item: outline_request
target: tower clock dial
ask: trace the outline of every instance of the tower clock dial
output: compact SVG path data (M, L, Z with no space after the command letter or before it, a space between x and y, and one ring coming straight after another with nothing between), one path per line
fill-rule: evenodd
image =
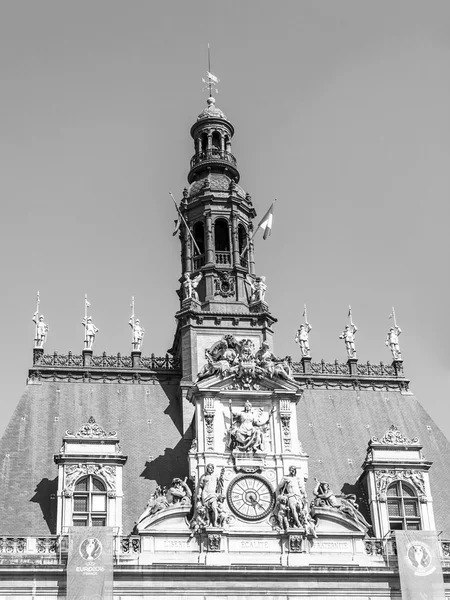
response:
M265 518L273 510L274 504L274 493L269 483L261 476L253 474L239 476L231 482L228 488L227 493L228 502L233 512L239 517L244 520L255 521Z

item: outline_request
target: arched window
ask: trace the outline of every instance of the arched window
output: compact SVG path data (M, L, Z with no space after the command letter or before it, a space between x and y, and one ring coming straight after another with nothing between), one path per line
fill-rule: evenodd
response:
M107 492L104 483L96 477L90 475L79 480L75 486L73 496L73 526L106 526L107 518Z
M387 502L389 521L391 530L421 530L421 524L418 497L412 487L401 481L398 481L391 484L387 490Z
M220 264L225 265L231 264L230 244L229 237L228 222L224 219L216 219L214 226L215 252L216 260L216 264Z

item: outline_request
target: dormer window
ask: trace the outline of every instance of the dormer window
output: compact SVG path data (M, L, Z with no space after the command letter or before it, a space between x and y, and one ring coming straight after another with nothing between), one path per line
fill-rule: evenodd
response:
M107 491L105 485L99 478L90 475L79 480L74 487L73 500L73 526L106 526L107 522Z
M389 486L387 490L387 502L390 530L421 530L421 525L419 502L418 498L413 488L401 481L396 481Z

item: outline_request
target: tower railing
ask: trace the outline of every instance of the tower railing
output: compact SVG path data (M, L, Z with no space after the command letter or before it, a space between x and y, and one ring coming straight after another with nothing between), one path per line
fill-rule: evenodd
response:
M236 167L237 162L235 157L229 152L223 151L219 148L214 148L214 147L195 154L191 159L190 163L190 167L192 168L204 161L223 161L228 163Z
M231 265L231 252L229 251L216 251L215 254L215 260L216 264L220 265L224 265L226 266Z
M193 261L194 271L198 270L203 266L205 265L205 255L203 254L199 255L194 256Z

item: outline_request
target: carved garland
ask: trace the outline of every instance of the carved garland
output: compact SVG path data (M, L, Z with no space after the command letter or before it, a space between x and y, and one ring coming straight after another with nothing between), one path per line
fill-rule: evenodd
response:
M214 278L215 291L215 295L219 295L223 297L229 297L235 295L235 281L233 276L226 272L218 271L216 276Z
M421 503L427 503L427 498L425 488L424 476L422 472L415 470L406 470L404 471L390 470L375 471L377 498L380 502L387 502L387 489L392 482L400 480L404 481L412 485L417 492Z
M419 443L418 438L409 439L402 434L399 429L397 425L391 425L388 431L384 435L381 439L374 437L371 438L371 442L376 444L391 445L415 445Z
M109 497L115 497L116 493L116 468L114 465L90 464L80 464L67 466L65 469L65 482L64 495L67 497L72 497L76 482L83 476L92 475L99 477L106 483L107 491Z
M116 437L118 432L114 431L108 433L99 425L95 421L94 417L91 416L88 421L84 424L82 426L78 432L74 433L68 430L66 432L66 437L83 438L97 438Z
M209 451L214 449L214 421L215 411L214 402L214 398L204 398L204 414L206 434L206 447Z

